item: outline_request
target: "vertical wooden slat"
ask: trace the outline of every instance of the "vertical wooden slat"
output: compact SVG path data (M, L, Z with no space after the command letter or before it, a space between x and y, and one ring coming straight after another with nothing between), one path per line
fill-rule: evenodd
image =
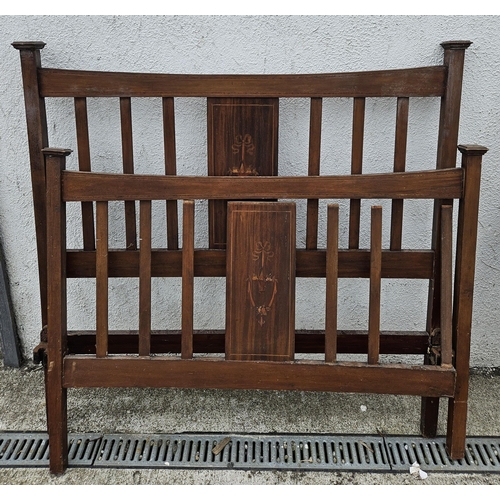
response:
M76 97L74 101L78 153L79 167L80 171L91 172L91 163L88 122L87 105L86 97ZM95 242L94 223L93 206L91 202L82 202L81 207L82 212L83 242L84 250L90 251L95 250Z
M353 99L353 118L352 141L351 174L362 174L363 145L365 110L365 97L358 97ZM359 239L360 217L361 200L357 199L351 199L350 204L349 235L349 249L355 249L359 248Z
M174 98L170 97L165 97L162 99L163 111L164 152L165 160L165 175L176 175L176 153L175 130ZM166 207L167 229L167 246L169 249L178 250L178 208L176 200L166 200Z
M338 308L338 263L339 207L336 203L328 206L327 225L326 284L326 307L325 330L325 362L335 362L337 351L337 330Z
M453 207L448 205L442 206L441 231L441 367L452 367L452 221Z
M98 202L96 204L96 305L96 357L107 357L108 349L108 202Z
M371 212L371 239L370 262L370 289L369 312L368 349L368 363L373 364L377 364L379 359L380 333L380 316L381 294L381 267L382 245L382 207L378 206L373 206Z
M120 97L120 104L121 127L122 143L123 167L123 173L128 174L134 174L133 148L132 123L131 104L131 99L128 97ZM125 201L126 246L126 250L137 250L136 212L134 201Z
M183 234L182 257L182 326L181 357L184 359L192 358L193 354L193 323L194 301L194 201L190 200L186 200L183 204Z
M404 172L406 163L407 132L408 126L408 119L409 97L399 97L397 101L396 129L395 140L394 165L394 172ZM398 200L392 200L391 225L390 250L400 250L402 245L403 209L403 199Z
M309 155L308 175L317 177L320 173L320 160L321 138L322 112L322 98L311 98L310 115ZM309 199L307 202L307 217L306 240L306 249L317 249L318 223L318 199Z
M141 200L140 203L140 262L139 285L139 356L149 356L150 352L151 338L151 201Z
M66 208L61 195L61 172L65 167L65 158L71 151L45 148L43 152L46 158L47 186L46 196L47 206L47 240L48 312L48 333L46 383L46 395L48 430L50 445L50 469L53 474L61 474L67 468L67 391L63 386L63 360L67 347L67 302L66 279Z

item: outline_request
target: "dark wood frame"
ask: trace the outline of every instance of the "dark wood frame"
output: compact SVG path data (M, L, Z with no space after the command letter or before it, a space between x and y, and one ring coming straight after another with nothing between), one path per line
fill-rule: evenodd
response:
M486 148L477 145L459 146L463 164L457 168L456 161L464 55L470 41L443 42L444 64L432 67L324 75L172 75L93 72L41 68L40 55L44 42L16 42L12 45L20 51L24 87L37 236L42 322L41 344L35 349L35 360L44 361L51 472L62 473L67 466L67 425L66 390L73 387L167 387L302 390L404 394L422 396L422 434L431 438L436 433L439 397L449 398L447 447L451 459L463 458L465 445L471 323L481 163ZM295 277L326 277L326 331L296 331L293 344L297 353L325 353L324 361L276 361L193 357L193 353L225 353L225 331L193 331L193 284L196 276L226 276L226 250L222 248L194 249L194 200L267 200L300 198L308 200L306 248L295 251ZM193 96L236 100L311 97L310 143L308 177L176 176L174 98ZM383 278L429 279L429 304L426 332L380 331L380 285ZM123 174L92 173L86 104L87 97L119 97L122 130ZM353 97L353 131L351 176L322 176L319 169L322 99L330 97ZM165 145L165 175L134 175L132 136L131 97L162 96ZM396 136L393 173L362 174L364 115L366 97L393 97L397 99ZM406 143L409 99L416 96L442 97L436 169L405 173ZM80 172L65 171L65 158L71 150L48 148L45 98L74 97ZM340 277L370 278L369 332L341 331L337 329L337 284ZM139 332L108 332L108 281L109 277L139 277ZM151 331L151 277L182 277L182 331ZM66 287L67 278L96 277L96 331L67 331ZM429 249L409 251L402 248L402 212L404 199L435 199L432 243ZM372 207L371 248L359 249L360 199L392 199L390 250L381 248L381 207ZM328 205L327 249L318 249L318 199L350 199L349 249L338 249L338 206ZM127 221L125 249L108 249L107 206L112 200L124 201ZM82 202L83 249L66 249L66 202ZM164 200L167 207L167 244L165 249L151 249L151 200ZM380 353L421 354L426 359L422 365L380 363ZM459 203L454 284L452 289L452 207L454 198ZM367 354L365 363L337 361L339 352ZM183 243L178 246L177 200L183 201ZM141 244L137 245L135 204L138 200L140 214L139 235Z

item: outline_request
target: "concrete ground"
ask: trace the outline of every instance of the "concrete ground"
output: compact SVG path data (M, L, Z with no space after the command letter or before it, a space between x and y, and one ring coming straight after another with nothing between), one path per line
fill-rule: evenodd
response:
M380 431L390 435L418 435L420 399L415 397L294 392L149 389L74 389L68 391L69 432L134 433L217 432L240 433L250 432L364 434L374 434ZM500 474L430 473L427 479L421 480L407 473L356 473L212 470L98 469L69 469L63 476L53 477L43 468L0 468L0 485L123 485L132 484L183 485L289 484L316 485L500 485ZM19 369L5 368L0 359L0 431L46 431L43 374L39 367L28 364ZM467 433L471 436L500 436L500 369L472 370ZM446 404L442 402L438 434L445 434Z

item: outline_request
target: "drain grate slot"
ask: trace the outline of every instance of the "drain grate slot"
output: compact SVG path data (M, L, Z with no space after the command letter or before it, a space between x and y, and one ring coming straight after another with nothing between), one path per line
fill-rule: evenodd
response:
M500 472L500 437L468 437L464 460L450 460L446 452L445 438L428 439L407 436L315 435L237 435L215 434L171 434L137 435L113 434L108 435L88 434L70 435L68 443L69 467L124 468L162 468L296 470L380 472L408 472L411 465L417 461L425 472ZM49 443L47 433L26 433L6 432L0 434L0 467L49 467Z

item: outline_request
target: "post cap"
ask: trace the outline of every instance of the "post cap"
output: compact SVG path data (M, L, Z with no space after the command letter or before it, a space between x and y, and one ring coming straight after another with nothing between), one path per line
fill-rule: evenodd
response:
M45 47L46 43L41 41L18 41L11 44L15 49L20 50L37 50L42 49Z
M43 149L42 148L42 153L46 156L66 156L71 155L72 151L71 149L53 148L48 147Z
M463 154L469 155L480 156L484 155L488 150L488 148L484 147L484 146L472 144L473 145L458 145L458 147L459 151Z
M446 41L441 43L441 46L445 49L460 50L464 50L468 48L472 43L471 41L461 40L463 41Z

